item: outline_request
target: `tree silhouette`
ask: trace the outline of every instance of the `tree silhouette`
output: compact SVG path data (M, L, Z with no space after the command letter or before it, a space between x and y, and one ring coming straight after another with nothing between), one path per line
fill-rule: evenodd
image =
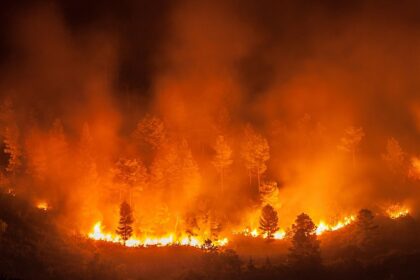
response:
M242 146L242 156L245 162L245 165L249 172L250 186L252 182L252 175L257 174L258 186L260 186L261 180L261 175L265 172L267 168L266 163L270 157L269 151L270 152L269 146L267 140L261 135L254 131L252 127L248 125L245 129L244 142Z
M280 206L279 191L279 189L277 183L273 181L269 181L267 182L263 182L259 187L259 192L261 201L263 205L267 205L267 204L271 205L276 208Z
M162 120L157 117L149 115L147 115L140 121L139 121L135 130L133 133L133 136L136 140L144 142L150 146L154 150L158 149L166 140L167 135L166 134L166 130L165 125Z
M143 164L140 160L133 158L135 159L120 158L111 171L113 176L114 181L121 187L128 193L129 202L131 203L133 195L143 190L143 188L146 184L147 178L147 171Z
M395 138L392 137L387 140L386 151L383 155L382 153L382 158L386 163L391 171L395 173L400 172L402 171L404 166L406 155L402 149L399 143Z
M133 221L132 210L130 206L127 202L125 202L125 201L121 203L120 208L120 216L119 225L116 231L116 232L120 236L123 241L124 246L125 245L127 240L131 237L133 231L132 226Z
M293 264L304 267L311 267L319 265L321 262L319 244L316 233L316 227L310 217L306 214L302 213L297 218L292 226L292 247L288 250L290 250L290 255L289 253L290 260Z
M278 217L277 213L271 205L265 205L262 210L262 214L260 218L260 227L259 225L260 230L264 232L264 233L268 239L272 239L274 235L275 232L279 229L278 224Z
M224 175L225 169L231 165L233 161L232 158L232 150L225 140L223 136L219 135L217 139L215 144L214 149L216 153L213 160L213 164L219 172L220 176L221 189L221 193L223 193L224 179Z
M356 236L358 245L361 249L365 250L371 248L372 244L374 240L377 227L374 222L374 216L372 212L370 210L366 209L361 209L358 214L356 224Z
M345 131L345 135L340 139L340 145L337 147L340 149L351 154L352 158L353 168L355 165L355 157L357 148L359 144L365 135L365 134L362 127L356 128L352 126L348 127Z

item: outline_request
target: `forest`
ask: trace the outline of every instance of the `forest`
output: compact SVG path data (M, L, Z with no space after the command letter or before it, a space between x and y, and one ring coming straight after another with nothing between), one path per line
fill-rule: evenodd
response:
M420 275L417 265L420 259L420 101L418 75L420 62L419 5L416 1L404 0L400 3L367 1L338 2L333 0L307 1L242 0L210 1L206 0L106 1L53 0L46 3L42 1L8 2L0 13L0 280L53 279L378 279L417 279Z

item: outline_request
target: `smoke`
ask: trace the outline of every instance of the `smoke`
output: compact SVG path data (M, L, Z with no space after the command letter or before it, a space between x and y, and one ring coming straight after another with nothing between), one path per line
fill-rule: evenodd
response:
M419 201L418 181L408 177L412 158L420 156L420 99L418 94L419 32L415 3L407 0L397 6L389 1L379 7L374 2L338 4L334 1L320 1L310 4L305 1L232 1L160 1L154 5L135 1L124 1L118 9L111 4L86 6L89 16L76 4L60 1L52 5L16 5L1 35L10 45L1 54L1 95L13 104L13 114L2 120L8 128L14 122L19 129L19 143L24 154L24 192L35 199L47 197L56 208L63 208L63 215L79 222L81 230L89 227L93 220L103 220L110 225L115 224L121 193L112 197L107 192L116 185L111 175L119 158L138 158L148 174L155 178L143 186L141 193L135 200L139 227L148 227L152 215L165 216L169 212L176 213L165 223L178 223L178 217L209 209L229 213L231 223L243 223L260 206L258 188L249 178L241 153L247 123L268 140L270 151L267 171L262 174L263 181L277 181L279 188L279 213L281 226L288 226L297 214L307 211L315 220L353 212L364 206L378 210L389 203L403 202L415 209ZM137 124L145 115L153 115L163 120L168 141L174 145L158 151L143 148L141 140L132 136ZM218 194L219 175L212 162L217 135L224 135L233 151L233 164L225 174L226 193ZM404 154L399 170L390 170L383 158L390 138L396 139ZM184 168L195 178L186 182L177 177L167 179L156 166L161 164L165 173L181 156ZM350 127L362 129L362 139L352 146L343 148L350 136L346 134ZM9 158L4 154L5 165Z

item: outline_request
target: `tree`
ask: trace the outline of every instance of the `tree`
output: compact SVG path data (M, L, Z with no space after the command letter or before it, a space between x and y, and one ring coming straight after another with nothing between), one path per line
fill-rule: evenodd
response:
M359 144L365 135L362 127L356 128L352 126L348 127L345 131L345 135L340 139L340 144L338 148L346 152L351 153L352 158L353 166L355 166L355 156L357 148Z
M134 221L132 214L132 210L130 205L126 202L125 201L121 203L120 208L120 216L119 225L116 231L116 232L120 236L123 241L124 246L125 245L127 240L132 236L133 228L132 230L132 225Z
M6 166L6 171L12 174L15 174L21 166L21 159L22 153L19 142L19 137L18 130L16 126L12 127L6 127L4 138L4 153L8 155L9 156L8 163L7 168Z
M142 162L136 159L130 159L122 158L118 160L115 166L111 171L113 175L114 181L119 185L123 187L128 194L130 204L134 193L141 191L147 180L147 173L146 169L142 163Z
M184 204L178 199L168 199L169 198L174 198L183 195L185 199L184 202L189 200L195 198L200 187L201 181L201 177L197 163L194 158L187 141L184 139L178 142L175 139L158 150L151 167L151 184L158 190L169 200L173 203L168 206L173 209L179 210Z
M155 150L166 141L166 131L165 126L162 120L154 116L146 115L137 125L136 129L133 133L133 137L141 141L143 141L147 144L151 146L151 148Z
M293 264L304 267L310 267L319 265L321 262L319 243L316 233L316 228L317 228L311 219L306 213L301 213L297 218L292 226L291 235L292 233L292 247L288 250L290 250L290 255L289 253L290 260Z
M67 139L66 141L66 136L63 125L60 119L56 119L53 124L49 132L48 151L48 165L49 171L54 170L52 171L59 174L62 172L62 168L67 164L67 157L69 153Z
M277 213L271 205L267 205L263 207L262 212L259 223L260 223L260 227L259 225L260 230L264 232L264 233L268 239L272 239L276 231L279 230L278 223L278 215Z
M357 245L363 249L368 249L373 245L372 243L374 240L377 227L374 222L374 216L372 212L370 210L366 209L361 209L358 214L356 224L356 231Z
M231 165L233 161L232 158L232 150L225 140L224 136L220 135L217 138L216 143L214 147L214 149L216 153L213 160L213 164L219 172L220 176L221 189L221 193L223 193L224 177L224 173L225 169Z
M261 179L261 175L265 172L267 168L266 163L270 157L269 152L270 152L268 143L266 139L261 135L254 131L250 125L245 128L244 142L242 146L242 156L245 162L245 165L248 170L250 179L250 186L252 183L252 175L257 174L258 186L260 186Z
M31 127L28 131L25 140L25 147L26 165L27 171L32 177L42 181L46 178L48 170L48 156L47 152L48 150L48 146L45 142L45 138L35 127Z
M389 168L392 172L396 173L399 171L401 171L405 161L405 154L402 149L399 143L395 138L392 137L387 140L386 151L382 156L383 159L387 164Z
M97 170L97 166L94 154L94 146L93 139L90 132L89 126L86 122L83 126L79 144L79 165L82 182L86 185L93 186L97 185L99 181L98 171Z
M278 183L273 181L269 181L267 182L263 182L259 187L260 198L263 205L267 205L267 204L271 205L275 208L281 207L280 206L279 193L279 189L277 184Z

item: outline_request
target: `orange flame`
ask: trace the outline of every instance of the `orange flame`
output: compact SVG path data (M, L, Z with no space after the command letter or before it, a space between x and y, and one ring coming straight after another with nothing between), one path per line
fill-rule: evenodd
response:
M130 247L138 247L159 246L157 247L166 246L179 245L184 246L201 247L204 243L204 238L197 237L191 236L178 236L178 238L175 234L171 233L167 235L159 237L153 237L147 236L141 239L137 237L132 237L125 242L125 246ZM105 241L115 243L123 243L122 239L117 235L109 233L103 233L102 230L101 222L97 222L94 226L92 231L88 235L89 239ZM226 246L229 242L228 238L224 238L213 241L214 246Z
M387 209L386 210L387 215L392 219L397 219L406 216L410 213L410 210L407 208L403 206L398 204L393 204L395 205L392 205Z

